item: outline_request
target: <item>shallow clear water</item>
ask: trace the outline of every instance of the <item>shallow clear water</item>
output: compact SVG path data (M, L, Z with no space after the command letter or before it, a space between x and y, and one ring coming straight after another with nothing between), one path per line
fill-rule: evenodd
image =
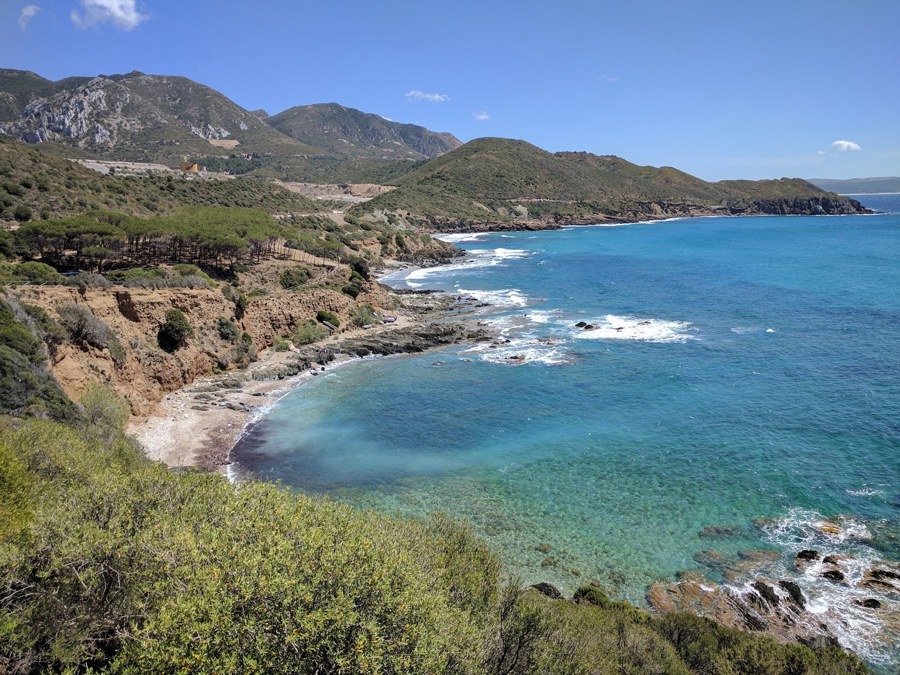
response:
M874 216L707 218L613 227L581 227L555 232L494 234L458 239L469 254L463 262L392 277L392 285L445 290L491 303L480 317L501 332L505 341L414 356L364 361L330 371L280 401L234 453L238 469L383 512L418 515L438 510L469 519L524 581L548 580L568 591L593 578L618 595L641 603L647 584L699 566L693 556L712 547L728 556L749 548L782 550L779 573L790 574L792 555L807 545L856 555L865 560L900 558L900 214ZM884 627L848 610L845 642L877 662L897 656L897 636L888 634L872 645L860 636ZM807 578L803 589L821 602L849 606L852 594ZM708 525L739 527L738 535L713 542L699 534ZM825 517L840 521L842 534L828 537L815 528ZM900 211L900 197L879 196L875 208Z

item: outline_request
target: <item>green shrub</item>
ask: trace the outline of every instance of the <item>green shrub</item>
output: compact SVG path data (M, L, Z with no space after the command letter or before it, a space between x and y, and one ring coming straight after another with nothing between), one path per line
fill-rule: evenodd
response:
M78 344L92 346L98 349L108 348L111 332L104 322L93 314L85 304L70 304L61 305L57 311L60 318L60 324L67 330L72 341Z
M124 430L129 414L129 409L126 403L106 384L95 382L89 385L80 402L83 412L82 426L85 432L93 435L105 442L111 442Z
M139 450L120 438L103 444L63 426L41 422L27 424L17 432L0 431L0 447L10 447L37 484L27 492L40 518L31 523L28 546L1 549L0 582L5 590L0 636L0 662L10 671L236 672L347 673L480 673L484 634L490 619L483 590L498 588L496 562L483 544L450 524L425 525L358 511L331 501L295 494L274 485L250 482L234 486L218 476L195 473L174 474L142 457ZM440 531L450 534L450 543L437 540ZM461 556L476 553L474 562Z
M29 261L18 264L14 268L14 273L19 277L37 283L58 283L62 282L63 278L56 269L44 263L33 261Z
M224 317L219 317L217 321L217 329L220 339L233 343L237 341L240 331L234 322Z
M377 323L377 318L374 310L371 304L365 303L351 310L350 314L350 318L352 325L359 327L366 325Z
M277 352L285 352L290 350L290 342L280 336L275 336L273 343L273 349Z
M290 339L296 346L300 346L313 343L325 338L328 334L327 329L320 325L315 321L310 319L295 328L291 334Z
M598 607L605 608L609 607L611 602L607 595L598 587L591 585L588 585L578 588L573 596L573 601L577 603L587 603Z
M308 282L312 276L312 272L307 267L301 266L295 267L283 270L280 276L280 283L284 288L289 289L295 288L303 285Z
M335 313L328 310L319 310L316 316L316 320L322 323L327 322L336 327L340 326L340 321L338 316Z
M194 331L184 314L176 308L171 308L166 311L164 323L160 326L157 337L159 346L164 350L169 352L173 352L186 345L188 339L194 335Z

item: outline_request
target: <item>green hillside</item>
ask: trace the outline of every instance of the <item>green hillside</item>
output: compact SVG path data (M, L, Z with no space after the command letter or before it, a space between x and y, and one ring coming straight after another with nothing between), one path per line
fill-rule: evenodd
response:
M422 159L438 156L460 146L461 142L450 134L433 132L423 127L411 124L402 124L388 120L378 115L366 113L334 103L294 107L266 119L267 123L287 135L309 145L319 147L332 154L340 156L366 157L374 159Z
M238 178L231 180L186 180L178 176L106 176L75 163L42 151L44 145L35 147L0 138L0 221L20 221L76 215L88 210L112 210L133 215L148 215L168 212L180 205L232 206L261 208L271 213L287 212L310 213L318 211L320 207L312 202L275 184L256 178Z
M425 163L392 182L399 188L353 209L356 216L405 223L411 226L436 229L505 226L551 226L560 224L616 221L694 215L748 213L835 213L858 212L863 208L853 200L831 195L801 180L706 182L675 169L638 166L617 157L568 152L552 154L523 141L484 137Z

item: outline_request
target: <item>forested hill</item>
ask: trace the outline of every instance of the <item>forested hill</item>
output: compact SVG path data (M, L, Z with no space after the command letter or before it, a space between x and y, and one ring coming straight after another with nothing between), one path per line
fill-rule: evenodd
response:
M707 182L670 167L657 168L636 165L617 157L568 152L552 154L523 141L483 137L416 168L394 181L397 189L356 207L353 214L365 218L383 219L431 229L459 229L491 227L545 227L561 224L640 220L679 216L721 214L825 214L866 212L858 202L826 192L802 180Z

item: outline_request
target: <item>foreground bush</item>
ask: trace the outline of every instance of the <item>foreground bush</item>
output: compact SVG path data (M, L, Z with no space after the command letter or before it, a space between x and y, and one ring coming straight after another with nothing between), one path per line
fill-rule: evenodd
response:
M143 458L139 449L121 437L105 446L92 447L94 439L55 423L34 421L0 435L3 460L0 469L11 466L9 485L32 485L0 503L15 511L17 523L29 513L27 542L0 544L0 670L31 672L84 668L162 672L478 672L483 636L497 588L498 563L467 529L438 516L427 523L400 522L321 499L297 496L270 484L249 483L236 487L215 476L189 472L178 476Z
M176 473L146 459L138 446L118 432L124 416L109 390L94 388L84 400L85 419L80 429L44 420L17 422L19 429L0 431L0 673L84 672L305 673L591 674L595 673L826 674L866 672L857 660L834 648L815 652L799 645L784 645L686 614L657 618L592 590L578 592L579 603L550 599L512 583L501 591L499 562L469 528L438 514L425 522L398 520L255 481L235 486L217 476L194 471Z

